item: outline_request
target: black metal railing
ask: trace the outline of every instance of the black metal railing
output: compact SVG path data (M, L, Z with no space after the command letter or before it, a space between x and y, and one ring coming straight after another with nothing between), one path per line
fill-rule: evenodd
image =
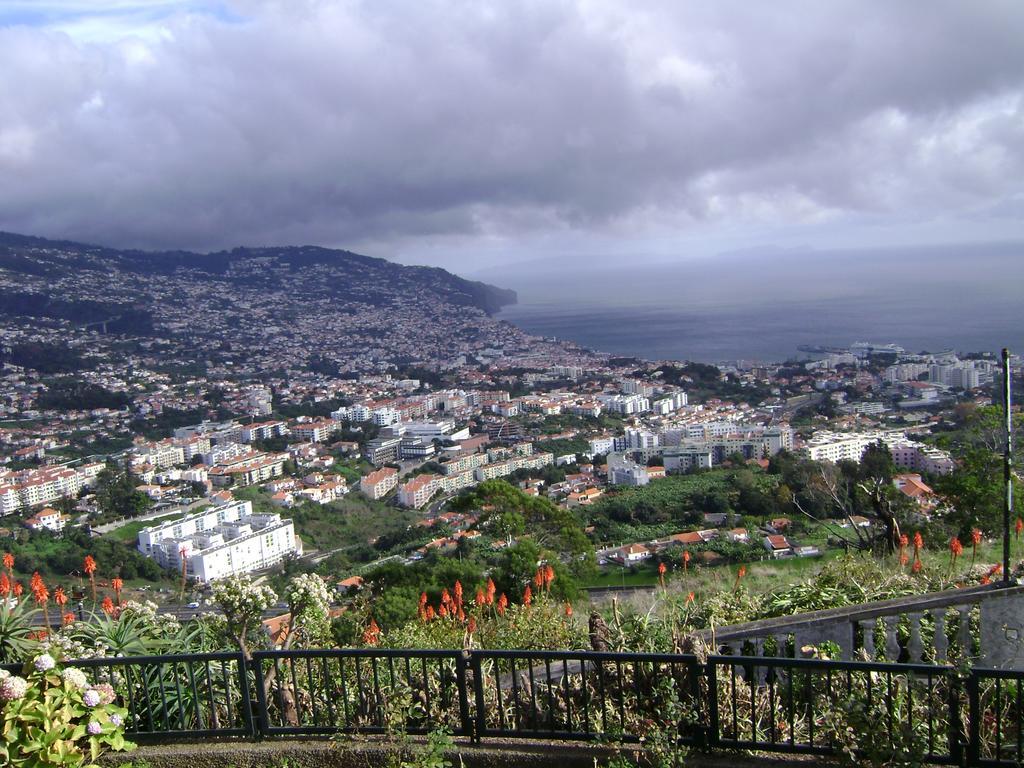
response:
M369 649L258 651L247 660L240 652L92 659L70 662L90 672L95 682L110 682L130 714L126 727L131 738L142 741L213 737L264 737L350 733L427 733L438 728L475 741L494 738L570 739L628 743L647 739L655 729L680 744L707 751L732 750L825 754L847 749L863 752L913 754L921 763L977 766L1020 765L1024 756L1024 671L978 669L962 672L950 666L748 656L711 656L570 651L399 650Z

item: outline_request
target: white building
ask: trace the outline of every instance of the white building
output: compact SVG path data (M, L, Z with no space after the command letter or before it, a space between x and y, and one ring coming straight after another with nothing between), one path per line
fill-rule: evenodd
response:
M658 434L646 430L631 428L626 428L623 436L615 439L614 444L614 450L620 452L624 451L649 449L658 447L660 444L660 439Z
M849 433L837 433L829 431L821 431L814 434L801 451L808 459L835 462L846 459L859 462L868 446L880 441L888 447L897 466L934 474L946 474L954 470L953 458L946 452L934 447L910 441L903 432L895 430Z
M410 508L418 509L424 506L443 486L443 480L439 476L424 474L415 477L400 486L398 492L398 500L401 505Z
M702 443L693 444L667 448L663 453L664 465L666 472L684 472L694 469L710 469L713 464L713 454L709 447Z
M184 560L186 575L203 582L235 574L252 572L276 565L286 557L302 553L295 534L293 523L277 514L253 514L251 502L240 501L199 512L180 519L144 528L138 535L138 549L145 555L154 558L162 567L180 570Z
M648 484L650 480L649 474L645 468L618 454L609 454L608 462L609 483L613 485L622 485L639 486Z
M450 420L440 420L438 421L411 421L403 423L404 434L427 441L438 440L447 438L457 440L466 438L450 437L455 430L455 422Z
M332 419L323 419L314 421L302 422L293 424L290 428L290 432L297 440L309 442L323 442L327 441L331 434L338 429L338 424Z
M625 395L617 394L615 395L599 395L597 399L604 407L606 411L617 413L624 415L631 415L650 411L650 400L646 397L639 395Z
M44 529L56 532L62 531L65 527L66 523L69 518L58 511L48 507L41 510L31 517L25 520L25 525L33 530L40 530Z
M256 440L266 440L276 437L283 436L288 434L288 428L285 422L277 420L261 422L244 425L241 429L241 437L243 442L250 443Z
M391 467L384 467L361 477L360 482L360 491L369 498L376 500L385 496L398 485L399 474L397 470Z

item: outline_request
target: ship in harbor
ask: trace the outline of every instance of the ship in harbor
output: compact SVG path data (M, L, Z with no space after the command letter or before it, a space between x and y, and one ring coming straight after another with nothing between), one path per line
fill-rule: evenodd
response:
M893 343L877 343L858 341L847 347L843 347L827 345L812 345L806 344L798 346L799 351L812 354L842 354L849 353L861 358L865 358L879 354L899 355L905 353L905 349L900 345Z

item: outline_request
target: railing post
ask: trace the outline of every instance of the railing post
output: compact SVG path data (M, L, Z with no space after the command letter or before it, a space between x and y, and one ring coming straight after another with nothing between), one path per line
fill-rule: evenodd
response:
M717 678L717 669L713 658L709 658L705 666L708 683L708 693L707 697L708 709L708 723L705 741L708 751L712 750L718 746L719 736L719 712Z
M238 673L241 697L241 705L245 730L249 736L255 738L257 734L254 726L254 722L252 712L252 701L249 688L248 667L244 653L239 652L238 657Z
M979 764L980 756L981 725L979 680L976 671L972 669L967 678L967 689L969 704L968 740L967 749L967 756L966 765L971 766Z
M708 726L698 724L704 721L701 716L705 698L701 696L701 678L705 669L694 655L687 664L690 683L690 693L695 722L694 728L697 741L696 746L700 749L707 751L709 746Z
M255 730L255 735L262 738L268 736L270 728L268 708L267 705L267 693L264 680L262 660L258 652L255 652L252 659L254 667L254 680L256 688L257 700L257 718Z
M948 738L950 755L953 765L964 766L964 743L963 724L961 718L961 706L963 701L962 697L964 692L960 677L957 673L955 668L948 668L949 689L948 694L949 720L949 729Z
M483 676L481 666L481 657L477 652L469 651L471 668L473 673L474 685L474 694L476 715L473 733L473 741L478 744L486 727L486 707Z
M474 741L478 740L475 730L473 717L471 717L468 696L467 665L467 657L472 661L471 651L463 650L455 655L456 671L456 677L459 700L459 712L462 732Z

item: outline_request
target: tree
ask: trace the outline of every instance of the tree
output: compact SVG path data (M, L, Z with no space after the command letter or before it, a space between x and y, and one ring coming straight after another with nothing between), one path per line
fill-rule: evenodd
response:
M1000 407L958 409L956 416L963 428L950 442L951 453L957 461L957 467L949 474L938 478L934 488L950 505L944 516L960 535L966 535L975 527L991 532L1001 531L1005 493L1001 452L1004 446L1003 417ZM1011 513L1011 519L1024 515L1024 505L1019 480L1014 478L1015 509ZM1019 446L1024 428L1024 416L1018 414L1013 421L1015 445Z
M95 490L96 502L103 514L112 517L134 517L143 513L153 502L147 495L137 490L138 479L131 470L129 462L126 460L123 468L110 462L97 476Z
M896 466L892 455L887 445L880 440L870 445L865 449L860 462L860 475L861 479L879 478L890 484L896 472Z

